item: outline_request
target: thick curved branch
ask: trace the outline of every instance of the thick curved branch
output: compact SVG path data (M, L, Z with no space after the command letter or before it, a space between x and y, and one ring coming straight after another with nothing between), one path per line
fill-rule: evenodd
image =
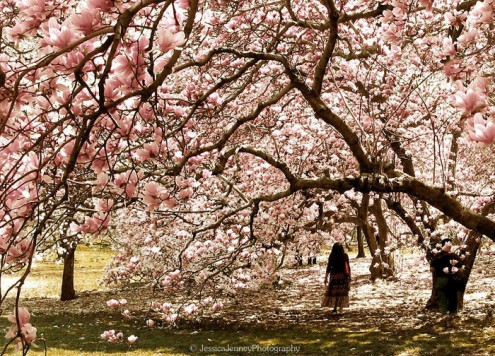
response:
M321 57L315 69L314 81L313 82L312 88L319 96L321 93L324 76L326 72L327 66L333 54L337 40L338 36L338 23L339 15L336 8L332 1L330 1L327 7L329 11L329 25L330 31L327 42Z
M492 220L465 207L458 201L447 194L441 189L430 186L412 177L406 175L396 178L388 178L382 175L364 174L356 178L331 179L324 177L316 179L299 179L290 186L293 191L316 188L323 189L330 189L338 191L342 193L346 191L354 189L362 192L368 192L372 191L385 193L398 192L402 192L425 201L467 228L474 230L486 236L495 241L495 221Z
M373 10L366 12L361 12L350 14L345 14L341 15L338 22L341 23L358 20L361 19L366 19L381 16L385 10L393 10L393 6L389 5L387 5L379 4L377 8Z
M349 147L359 164L361 172L369 173L373 171L373 166L368 156L361 145L359 137L356 134L344 121L329 108L326 105L315 91L307 87L307 86L292 70L289 74L291 81L294 85L302 94L315 113L317 117L337 130Z
M290 169L286 163L277 160L273 157L264 151L249 147L244 146L242 147L233 148L224 153L220 158L219 162L214 169L212 173L216 175L220 174L224 169L228 159L234 155L239 152L248 153L254 156L261 158L274 167L280 170L284 175L290 184L295 183L297 179Z

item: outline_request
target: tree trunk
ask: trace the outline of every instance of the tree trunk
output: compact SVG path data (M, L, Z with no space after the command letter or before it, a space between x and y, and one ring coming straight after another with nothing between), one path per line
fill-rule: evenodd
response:
M436 279L436 275L433 271L432 274L432 289L430 297L427 302L425 306L427 310L436 311L440 310L439 309L438 300L438 295L437 291L435 287ZM463 308L464 302L463 304L465 291L467 281L464 281L463 286L463 287L458 290L457 293L457 310L462 310Z
M464 296L466 287L477 255L480 244L480 235L475 232L470 232L466 241L466 250L460 250L460 257L464 256L463 269L463 280L459 289L457 293L457 298L458 310L461 310L463 307ZM437 293L435 287L436 277L434 272L432 272L432 293L428 301L427 300L426 308L430 310L438 310L438 300Z
M437 291L435 287L436 283L436 274L433 270L432 273L432 289L430 297L427 302L426 305L426 309L434 311L438 311L439 309L438 300L438 296Z
M389 244L388 241L388 227L382 208L382 200L381 197L374 200L372 205L369 206L369 210L375 217L378 229L378 238L377 244L380 250L380 254L375 254L371 263L370 269L371 275L371 279L374 280L378 278L388 278L394 276L394 262L393 251L388 250L386 254ZM375 235L371 236L376 240Z
M361 226L357 226L357 235L358 251L358 255L355 257L359 258L363 258L366 257L364 249L364 244L362 230Z
M374 256L377 248L377 245L373 230L369 224L367 220L368 220L368 216L369 200L370 199L369 194L364 194L362 199L361 204L358 210L358 215L360 222L360 226L365 238L371 255Z
M65 301L72 300L77 298L76 293L74 287L75 249L76 248L69 248L64 256L64 265L62 281L61 294L61 298L60 296L61 301Z

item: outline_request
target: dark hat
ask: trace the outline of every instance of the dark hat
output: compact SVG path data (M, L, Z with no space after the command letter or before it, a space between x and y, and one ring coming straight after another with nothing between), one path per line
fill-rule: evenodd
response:
M441 240L441 243L442 247L448 242L452 242L452 239L448 238L445 238Z

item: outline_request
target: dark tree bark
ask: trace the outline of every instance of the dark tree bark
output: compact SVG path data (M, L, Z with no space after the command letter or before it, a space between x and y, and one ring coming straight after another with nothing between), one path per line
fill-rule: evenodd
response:
M358 256L357 254L356 258L362 258L366 257L364 249L364 244L362 230L361 226L357 226L357 231L356 229L358 248Z
M480 247L482 235L474 231L471 231L466 240L466 251L460 251L460 256L464 255L462 281L460 284L457 296L458 306L459 311L463 308L463 303L466 287ZM433 272L432 274L432 293L427 303L426 308L432 310L438 309L438 299L435 287L435 277ZM493 202L484 206L481 213L484 216L494 212L495 208L495 204Z
M76 248L68 248L63 258L64 260L64 265L61 290L61 295L60 300L65 301L72 300L77 298L76 293L74 287L74 280L75 258L75 252Z
M440 188L430 186L412 177L406 175L402 175L392 178L381 175L362 174L359 178L330 179L325 177L315 179L291 178L291 190L278 194L285 196L296 190L317 188L322 189L331 189L340 192L344 192L353 189L365 193L372 191L383 193L400 192L415 196L419 199L425 201L446 215L465 227L484 235L495 241L495 221L472 210L464 206L457 200Z
M437 291L435 287L436 283L436 274L433 270L432 273L432 289L430 297L427 302L426 305L426 309L431 310L437 311L439 309L438 300L438 295Z
M395 268L393 255L392 251L385 252L387 247L388 233L388 227L384 215L382 207L382 200L381 197L374 200L373 204L369 208L370 211L375 217L378 229L378 234L379 238L378 245L381 253L374 257L370 269L372 272L372 279L393 277ZM373 267L377 262L379 267Z
M368 224L368 218L369 198L370 200L369 194L364 194L358 212L358 216L360 220L361 228L365 238L371 255L374 256L377 248L377 243L373 231L372 227Z
M464 296L466 288L478 251L480 244L480 235L476 233L471 232L468 237L466 245L467 247L466 251L461 251L460 254L461 256L465 256L463 266L462 279L459 283L459 288L457 294L457 300L458 310L461 310L463 307ZM432 272L432 292L430 297L427 303L426 308L430 310L438 310L438 298L437 293L435 287L436 277L434 272Z

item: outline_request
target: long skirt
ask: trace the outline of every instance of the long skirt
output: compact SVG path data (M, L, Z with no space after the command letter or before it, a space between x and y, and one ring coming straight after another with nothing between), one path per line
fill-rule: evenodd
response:
M340 308L349 307L349 299L350 279L343 273L336 273L330 275L330 281L325 293L321 306L326 307Z

